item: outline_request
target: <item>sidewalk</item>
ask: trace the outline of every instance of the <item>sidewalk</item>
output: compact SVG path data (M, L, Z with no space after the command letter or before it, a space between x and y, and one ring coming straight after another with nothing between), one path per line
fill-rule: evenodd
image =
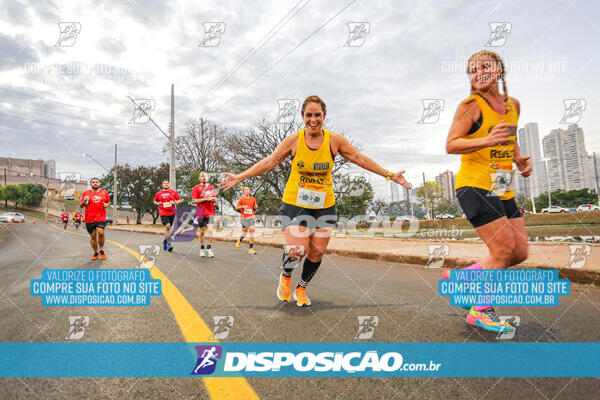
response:
M448 254L444 259L443 268L465 267L488 256L487 247L481 242L459 241L450 240L442 241L413 240L377 237L378 238L338 237L332 236L326 253L360 258L409 264L426 265L429 260L430 248L433 250L441 245L448 245ZM562 278L567 278L575 282L600 285L600 245L593 244L565 243L530 243L528 260L518 266L525 268L555 268L559 270ZM284 235L280 230L268 231L257 230L256 244L280 247L284 244ZM569 246L589 246L590 252L581 268L571 268L567 267L571 258L571 250ZM117 230L162 235L164 230L160 228L131 225L107 226L111 230ZM238 227L225 233L218 232L213 240L235 242L241 233Z

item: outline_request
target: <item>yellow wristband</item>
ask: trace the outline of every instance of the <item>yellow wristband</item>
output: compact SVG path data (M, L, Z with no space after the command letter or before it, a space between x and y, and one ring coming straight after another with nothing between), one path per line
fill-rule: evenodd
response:
M392 172L388 172L386 176L386 181L389 181L390 180L392 176Z

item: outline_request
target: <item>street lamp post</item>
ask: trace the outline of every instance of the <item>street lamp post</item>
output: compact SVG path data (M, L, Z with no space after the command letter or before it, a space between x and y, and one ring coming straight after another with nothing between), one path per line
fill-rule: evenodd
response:
M551 193L550 189L548 171L548 167L547 162L551 159L549 158L544 158L540 160L543 161L545 166L546 183L548 198L548 207L551 207Z
M115 143L115 163L114 168L112 173L113 177L113 192L114 190L113 197L113 222L116 226L117 222L116 218L117 198L117 146ZM111 172L94 158L92 155L83 152L82 156L90 158L110 174Z

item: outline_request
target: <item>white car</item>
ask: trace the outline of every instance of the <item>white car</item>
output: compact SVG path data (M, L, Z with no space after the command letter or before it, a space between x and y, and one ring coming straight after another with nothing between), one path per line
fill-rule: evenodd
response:
M455 216L450 214L440 214L435 217L435 219L455 219Z
M550 207L542 209L542 213L565 213L569 212L569 209L563 207L557 206L550 206Z
M12 221L14 223L25 222L25 218L23 214L16 212L6 212L0 215L0 222L3 222L8 223Z
M594 211L600 211L600 207L596 205L590 204L581 204L583 205L579 205L576 210L577 212Z

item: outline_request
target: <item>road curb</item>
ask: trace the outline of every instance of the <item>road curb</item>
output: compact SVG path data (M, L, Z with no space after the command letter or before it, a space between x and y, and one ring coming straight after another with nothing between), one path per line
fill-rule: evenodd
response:
M381 253L374 251L348 250L334 249L328 248L325 253L328 254L379 261L393 262L405 264L413 264L425 266L429 260L429 256L422 256L387 253ZM543 266L524 263L519 265L519 268L530 269L558 269L560 278L564 279L568 279L572 282L600 286L600 271L585 269L579 269ZM459 257L448 257L444 259L444 267L453 269L467 267L478 260ZM149 231L137 228L132 228L124 229L107 226L109 230L163 235L162 232ZM263 246L277 247L281 249L282 243L262 241L254 243ZM234 243L238 240L234 238L214 237L213 240L217 241Z

